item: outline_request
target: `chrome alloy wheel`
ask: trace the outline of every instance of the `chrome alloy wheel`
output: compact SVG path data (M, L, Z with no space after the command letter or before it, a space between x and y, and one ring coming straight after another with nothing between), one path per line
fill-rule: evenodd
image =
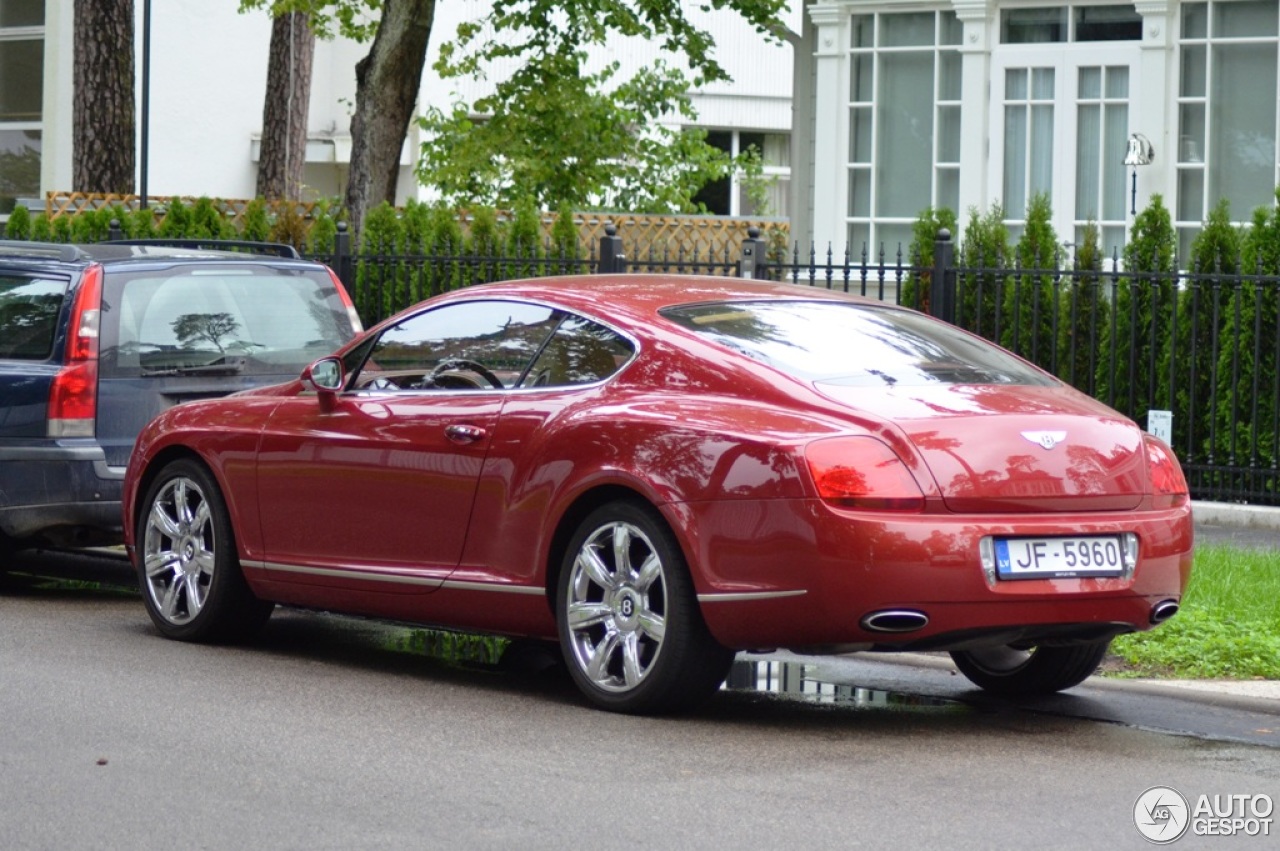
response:
M666 626L668 597L664 565L652 541L640 528L628 522L616 521L598 527L583 543L573 560L564 602L573 660L592 683L604 691L619 693L632 691L649 675L662 649Z
M200 613L207 601L214 575L217 541L209 503L201 487L190 478L176 477L165 484L154 496L147 519L142 544L142 556L146 590L157 612L165 621L176 626L188 623Z

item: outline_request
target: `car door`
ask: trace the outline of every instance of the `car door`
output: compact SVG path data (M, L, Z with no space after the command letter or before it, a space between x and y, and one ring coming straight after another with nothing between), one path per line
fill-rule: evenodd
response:
M333 405L322 407L315 395L303 394L279 405L264 433L257 462L265 557L275 579L391 592L420 593L434 590L459 562L467 532L477 483L505 399L559 319L553 309L515 302L493 300L465 302L420 312L382 331Z

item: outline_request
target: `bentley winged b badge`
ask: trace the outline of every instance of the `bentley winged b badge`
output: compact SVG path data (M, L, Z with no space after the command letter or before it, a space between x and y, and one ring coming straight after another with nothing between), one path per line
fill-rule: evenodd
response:
M1029 441L1037 444L1047 450L1051 450L1059 443L1065 440L1067 435L1066 431L1024 431L1020 434Z

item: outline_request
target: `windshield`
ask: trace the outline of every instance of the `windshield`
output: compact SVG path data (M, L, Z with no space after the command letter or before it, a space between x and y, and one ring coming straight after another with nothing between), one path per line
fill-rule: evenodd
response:
M1051 385L1055 381L999 347L922 314L890 307L799 300L686 305L661 311L666 318L718 343L802 380L847 385L1002 384Z

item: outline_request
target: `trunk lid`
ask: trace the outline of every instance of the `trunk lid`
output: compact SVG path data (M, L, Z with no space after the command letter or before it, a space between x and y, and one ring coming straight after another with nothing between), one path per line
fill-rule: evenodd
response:
M962 513L1129 510L1139 506L1148 488L1143 438L1138 426L1111 409L1069 387L1012 385L934 385L905 387L851 386L822 381L817 387L828 397L895 423L915 447L933 475L947 508Z

